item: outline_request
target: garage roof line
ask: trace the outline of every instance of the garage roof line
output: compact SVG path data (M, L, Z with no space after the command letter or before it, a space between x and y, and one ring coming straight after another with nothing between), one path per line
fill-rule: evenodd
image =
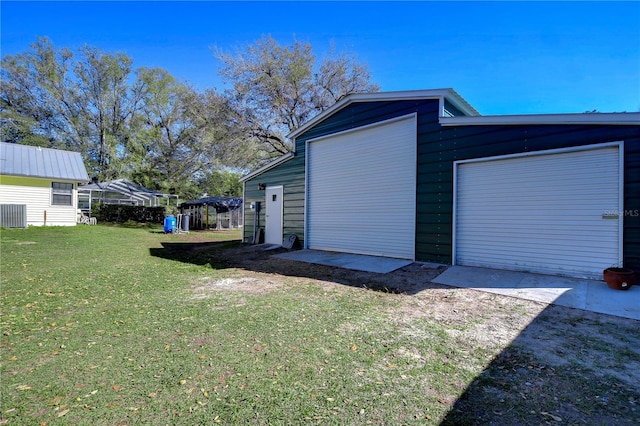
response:
M289 134L287 137L294 139L318 123L322 121L353 103L360 102L394 101L403 100L438 99L443 103L445 99L466 114L470 116L479 116L479 113L465 100L456 92L449 87L444 89L438 89L403 91L380 92L366 93L357 93L349 95L339 101L331 107L313 118Z

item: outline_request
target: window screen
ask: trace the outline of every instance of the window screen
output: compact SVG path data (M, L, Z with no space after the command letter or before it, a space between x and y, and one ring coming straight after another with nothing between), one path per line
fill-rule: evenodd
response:
M52 182L52 205L56 205L71 206L73 201L73 183L68 183Z

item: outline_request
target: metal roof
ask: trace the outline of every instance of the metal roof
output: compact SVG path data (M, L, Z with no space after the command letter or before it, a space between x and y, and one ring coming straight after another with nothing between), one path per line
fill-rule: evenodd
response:
M0 174L11 176L20 176L63 180L77 182L88 182L89 178L81 154L77 152L23 145L12 143L0 142Z
M439 121L442 126L489 125L613 125L620 126L629 125L636 126L640 125L640 113L635 113L621 112L619 113L593 113L531 114L509 115L475 116L449 117L440 117Z
M133 182L123 179L119 179L111 181L91 184L78 187L78 191L81 193L86 192L98 192L102 193L107 192L115 192L136 201L152 201L158 198L178 197L167 194L164 194L147 188Z
M198 206L206 205L213 206L218 213L234 210L242 207L243 201L243 197L231 197L215 196L213 197L207 197L195 200L186 201L181 203L181 207Z
M470 116L476 116L481 115L471 105L454 90L450 88L435 89L404 91L358 93L350 94L320 114L314 117L310 120L291 132L288 136L290 138L295 138L320 122L337 112L343 109L352 103L361 102L391 101L406 100L438 99L443 103L445 99L459 109L463 113Z

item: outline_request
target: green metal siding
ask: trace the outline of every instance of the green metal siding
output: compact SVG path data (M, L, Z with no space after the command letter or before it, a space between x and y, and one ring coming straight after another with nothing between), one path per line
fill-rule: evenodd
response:
M453 161L460 160L601 143L621 140L625 142L624 199L624 207L627 214L624 224L623 247L625 266L640 269L640 217L634 213L640 209L640 126L570 125L497 125L484 126L441 127L436 138L434 132L427 137L419 134L417 229L416 248L417 260L451 263L452 259Z
M265 191L259 189L259 184L266 184L266 186L274 186L283 185L283 230L284 236L295 234L302 238L304 227L304 158L299 155L245 182L244 191L244 202L245 210L243 238L245 242L250 242L253 236L255 212L249 208L250 204L260 200L263 207L260 212L259 221L259 227L264 228L265 222L265 216L264 203Z
M271 169L245 182L245 210L244 241L249 242L253 235L254 212L247 207L255 201L264 201L264 192L258 189L258 183L264 183L268 186L284 185L284 203L283 207L284 221L284 236L295 234L304 243L304 204L305 152L307 140L355 128L411 113L418 112L418 118L422 117L437 116L438 100L428 100L426 101L366 102L353 104L327 118L296 138L296 154L294 158ZM260 227L264 227L264 209L260 214Z
M258 191L258 182L270 185L284 185L284 235L296 234L304 240L304 210L305 144L307 140L415 112L418 116L417 133L417 153L416 260L451 264L452 259L453 161L460 160L609 142L621 140L625 142L624 205L626 212L623 241L625 266L640 269L640 216L633 214L640 210L640 126L584 125L507 125L442 127L438 120L439 100L406 101L386 101L354 103L337 112L299 136L296 141L296 157L246 182L245 207L255 201L264 201L264 191ZM249 241L253 233L253 212L245 208L245 240ZM264 227L264 211L259 222Z

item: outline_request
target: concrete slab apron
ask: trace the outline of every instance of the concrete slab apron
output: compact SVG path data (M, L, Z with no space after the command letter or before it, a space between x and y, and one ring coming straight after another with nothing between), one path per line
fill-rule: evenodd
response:
M586 310L595 312L640 320L640 286L634 286L624 291L609 289L604 281L571 278L529 273L461 266L453 266L434 279L433 282L458 287L467 288L515 297L540 302L553 304Z
M407 260L355 254L331 252L315 250L298 250L275 255L272 257L305 262L355 270L378 273L388 273L413 263Z

